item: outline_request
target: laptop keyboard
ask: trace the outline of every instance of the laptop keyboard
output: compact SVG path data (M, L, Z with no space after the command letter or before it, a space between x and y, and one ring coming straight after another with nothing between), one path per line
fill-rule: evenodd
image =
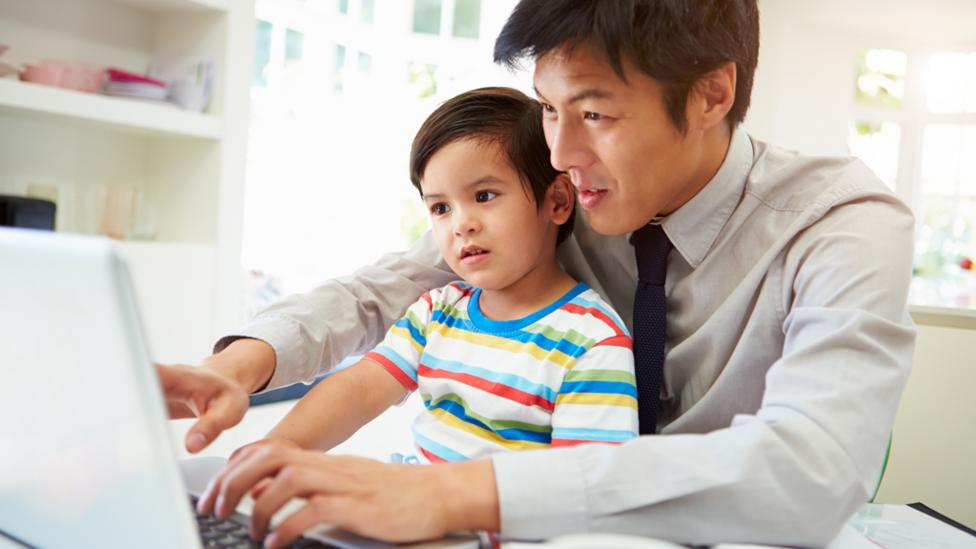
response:
M190 499L193 507L203 547L207 549L259 549L264 546L261 541L252 539L249 535L247 525L240 521L243 517L239 515L224 519L220 519L211 514L202 514L196 511L197 497L191 495ZM291 549L335 549L335 546L302 537L287 546Z

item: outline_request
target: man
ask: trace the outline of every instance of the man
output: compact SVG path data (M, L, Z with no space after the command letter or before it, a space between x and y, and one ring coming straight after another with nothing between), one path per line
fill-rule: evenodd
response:
M661 402L641 396L642 432L658 432L615 447L601 445L498 455L486 460L431 467L412 467L296 452L244 452L213 485L207 504L226 514L246 490L265 479L254 515L257 533L264 534L269 515L294 494L309 495L309 504L282 524L269 540L273 547L319 521L338 523L361 533L393 540L423 539L456 529L498 529L506 537L537 539L581 530L638 534L697 544L731 541L815 546L827 543L856 508L869 499L878 482L884 450L912 360L915 333L906 306L912 259L913 216L862 163L849 159L808 158L753 140L738 126L747 111L758 51L758 14L755 0L702 1L676 0L522 0L496 41L495 60L514 65L524 54L535 59L534 85L544 108L544 124L554 167L571 175L584 212L574 237L561 246L561 259L568 271L605 295L626 319L634 315L636 368L659 372L644 380ZM188 402L203 415L186 442L196 451L243 414L242 393L313 377L347 355L370 349L388 325L419 293L451 279L427 237L413 249L269 309L236 337L223 339L205 371L161 367L174 412ZM663 356L653 343L662 336L644 287L662 285L668 311ZM663 283L644 273L650 255L662 266ZM656 245L645 246L645 236L654 233Z

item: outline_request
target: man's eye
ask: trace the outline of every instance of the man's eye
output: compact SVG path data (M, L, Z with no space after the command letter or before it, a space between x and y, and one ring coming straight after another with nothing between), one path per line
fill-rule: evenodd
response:
M430 206L430 211L433 215L438 216L445 214L449 212L449 207L444 203L436 203Z
M478 191L475 197L477 202L486 202L491 200L497 196L496 192L490 191Z
M604 120L605 116L601 114L593 112L584 112L584 119L594 121Z
M551 105L546 103L541 103L544 116L545 115L554 115L557 113L556 112L555 108Z

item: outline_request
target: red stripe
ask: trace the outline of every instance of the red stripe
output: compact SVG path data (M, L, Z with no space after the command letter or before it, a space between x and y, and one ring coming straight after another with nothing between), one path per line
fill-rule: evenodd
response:
M624 333L619 327L616 322L600 310L595 308L585 308L570 302L563 306L562 309L572 313L583 315L590 314L599 319L609 326L617 335L623 335Z
M423 455L432 463L445 463L446 460L434 454L419 446L417 447Z
M374 352L369 352L364 357L372 360L378 363L382 366L407 389L411 391L417 389L417 383L412 379L384 355Z
M461 287L456 281L447 285L457 290L462 293L462 297L468 296L473 293L473 289L469 287L467 288Z
M425 292L422 297L428 304L429 307L431 311L433 307L431 297L429 292Z
M623 335L619 335L610 337L599 342L593 347L606 346L614 346L632 349L632 340L629 336Z
M614 445L621 444L618 442L585 440L565 439L558 439L555 438L551 440L551 447L563 447L574 446L584 444L609 444Z
M553 411L556 404L540 396L529 393L495 382L489 381L474 375L454 372L431 368L422 364L418 368L418 375L430 378L452 379L500 397L528 406L537 406L547 411Z

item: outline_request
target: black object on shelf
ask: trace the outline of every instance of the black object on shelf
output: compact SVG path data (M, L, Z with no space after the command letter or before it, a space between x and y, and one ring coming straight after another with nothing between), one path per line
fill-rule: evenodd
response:
M40 199L15 196L0 195L0 226L4 226L48 230L54 231L55 227L56 204L52 202Z

